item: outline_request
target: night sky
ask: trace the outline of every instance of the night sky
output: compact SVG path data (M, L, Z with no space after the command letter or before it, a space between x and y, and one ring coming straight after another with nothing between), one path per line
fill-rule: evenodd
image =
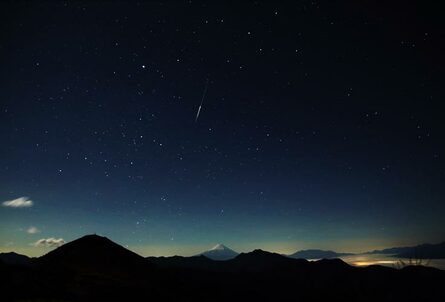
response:
M12 250L38 256L58 245L89 233L101 234L143 255L192 255L221 242L240 252L259 248L288 254L302 248L320 248L354 252L377 248L442 241L445 237L445 177L444 66L444 26L440 9L431 4L397 2L375 5L370 2L295 1L287 3L237 2L226 4L194 1L145 3L54 1L44 3L11 1L0 5L0 252ZM203 105L195 122L201 99Z

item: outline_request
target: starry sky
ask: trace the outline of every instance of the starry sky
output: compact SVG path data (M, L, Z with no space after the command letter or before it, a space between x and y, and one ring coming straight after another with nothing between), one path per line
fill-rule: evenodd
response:
M12 250L35 256L90 232L103 235L144 255L192 255L221 242L240 252L260 248L287 254L303 248L321 248L353 252L379 248L444 240L445 186L445 128L443 115L444 85L444 29L441 11L431 3L397 2L376 5L369 1L320 1L213 3L196 1L168 2L106 2L54 1L38 3L10 1L1 3L0 67L0 252Z

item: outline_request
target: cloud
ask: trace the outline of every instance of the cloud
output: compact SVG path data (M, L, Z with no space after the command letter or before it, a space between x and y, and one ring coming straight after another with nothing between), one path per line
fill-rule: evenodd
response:
M32 244L33 246L38 247L58 247L64 244L65 242L66 241L62 238L57 239L52 237L50 238L44 238L39 240Z
M6 207L20 208L25 207L29 207L33 206L33 201L31 200L27 197L20 197L18 198L13 200L5 201L1 204Z
M25 231L29 234L35 234L40 232L40 230L36 227L32 226L30 227Z

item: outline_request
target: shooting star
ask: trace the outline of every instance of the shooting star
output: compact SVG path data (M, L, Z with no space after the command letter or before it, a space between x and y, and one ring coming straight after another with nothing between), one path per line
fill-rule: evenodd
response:
M206 83L202 97L201 102L196 115L195 119L195 123L196 123L199 117L200 113L203 103L204 99L206 95L207 89L208 87L209 79L207 79Z

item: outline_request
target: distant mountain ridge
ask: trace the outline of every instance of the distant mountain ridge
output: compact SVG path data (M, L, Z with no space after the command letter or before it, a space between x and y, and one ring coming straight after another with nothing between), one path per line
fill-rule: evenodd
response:
M371 254L381 254L386 255L397 258L406 258L429 259L445 259L445 242L435 244L422 244L414 246L408 247L396 247L379 250L375 250L367 252L361 253L362 255ZM359 255L352 253L338 253L334 251L314 249L308 250L302 250L287 256L294 258L311 259L328 259L346 257L344 256Z
M375 250L364 254L383 254L390 255L394 257L405 258L430 259L445 259L445 242L435 244L423 244L415 246L409 247L399 247L391 248L380 250Z
M292 270L303 272L311 268L315 268L319 266L316 262L312 263L304 259L295 259L279 254L257 249L251 252L238 254L236 257L223 261L210 259L203 255L188 257L175 256L169 257L147 257L148 260L162 268L191 269L219 272L260 272L277 271L286 272ZM330 259L325 262L320 262L322 267L326 266L342 268L351 266L339 259L331 260Z
M332 251L328 250L310 249L308 250L304 250L298 251L292 254L288 255L288 257L299 259L299 258L304 259L327 259L338 258L346 256L353 255L352 253L339 253Z

